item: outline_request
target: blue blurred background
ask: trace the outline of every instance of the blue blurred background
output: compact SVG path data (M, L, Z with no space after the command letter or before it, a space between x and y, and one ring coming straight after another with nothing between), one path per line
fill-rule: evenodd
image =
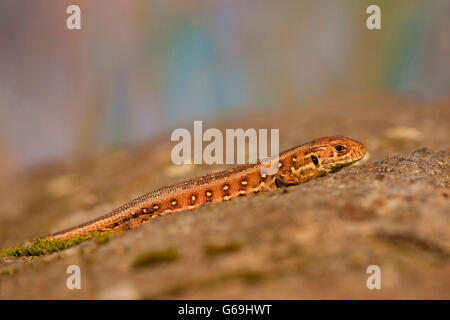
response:
M192 125L192 120L216 119L249 108L278 108L282 106L301 107L304 99L339 94L380 92L403 96L428 103L450 99L450 0L363 1L359 0L257 1L206 0L202 1L147 1L99 0L95 1L1 0L0 8L0 163L9 168L28 167L72 154L93 152L114 146L146 140L178 126ZM381 6L382 30L371 31L366 28L366 9L371 3ZM66 27L66 7L74 3L81 7L82 29L70 31Z

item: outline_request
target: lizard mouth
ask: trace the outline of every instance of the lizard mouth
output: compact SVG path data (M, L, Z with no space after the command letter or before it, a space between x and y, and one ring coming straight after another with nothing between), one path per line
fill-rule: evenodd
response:
M364 158L366 154L366 151L364 151L357 155L351 158L350 158L335 162L329 165L329 172L332 173L336 172L343 168L352 164Z

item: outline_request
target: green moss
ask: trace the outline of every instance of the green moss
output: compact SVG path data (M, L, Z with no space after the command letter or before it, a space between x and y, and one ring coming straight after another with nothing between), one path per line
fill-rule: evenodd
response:
M18 269L16 268L10 268L8 269L4 269L0 271L0 276L5 276L14 274L18 272Z
M219 245L214 245L210 244L206 246L205 245L204 251L206 255L210 257L214 257L219 255L226 254L238 251L241 249L242 245L238 242L230 242L225 244Z
M264 277L263 273L256 271L240 271L242 272L237 272L229 276L227 280L230 279L239 279L244 281L250 284L256 283L261 281Z
M31 243L25 243L21 244L5 249L0 252L0 257L12 256L16 257L27 256L40 256L47 255L51 253L61 251L75 246L85 241L93 239L100 243L108 241L112 233L108 232L95 232L89 234L86 236L78 236L65 240L34 239Z
M110 239L112 235L112 233L110 232L105 232L97 236L96 236L93 238L97 244L103 244L107 243Z
M0 271L0 276L7 275L11 274L11 271L9 269L5 269Z
M153 265L161 263L165 263L174 261L178 259L178 252L173 249L166 249L166 250L146 252L141 254L134 259L133 263L133 267L137 268L145 266Z

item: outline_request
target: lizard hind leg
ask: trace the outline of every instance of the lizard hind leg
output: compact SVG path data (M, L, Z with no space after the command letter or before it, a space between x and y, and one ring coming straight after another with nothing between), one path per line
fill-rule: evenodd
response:
M133 219L126 224L125 228L129 229L133 229L140 226L148 221L152 218L152 215L150 214L144 214L135 219Z
M275 182L278 188L284 186L294 185L302 183L299 177L290 172L284 171L286 172L281 172L276 176L276 180Z

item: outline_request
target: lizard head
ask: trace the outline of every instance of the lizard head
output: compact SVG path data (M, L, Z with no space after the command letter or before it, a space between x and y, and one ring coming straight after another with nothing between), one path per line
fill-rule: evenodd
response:
M329 137L321 138L311 142L311 155L312 161L318 163L328 172L334 172L344 167L354 163L362 159L366 153L366 147L361 143L352 139L340 136Z

